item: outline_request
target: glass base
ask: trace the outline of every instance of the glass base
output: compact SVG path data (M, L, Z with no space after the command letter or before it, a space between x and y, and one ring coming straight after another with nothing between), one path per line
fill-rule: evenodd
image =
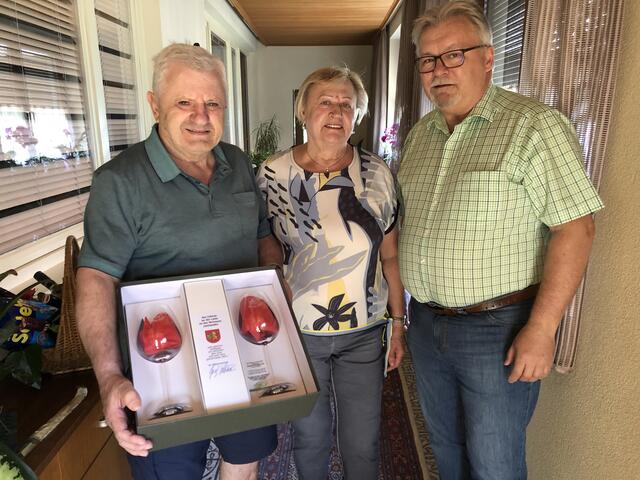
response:
M188 404L181 403L177 403L164 406L154 413L150 420L172 416L178 415L184 413L190 412L194 409Z
M254 391L262 391L259 397L275 396L284 393L295 391L293 384L289 383L281 383L270 386L256 389Z

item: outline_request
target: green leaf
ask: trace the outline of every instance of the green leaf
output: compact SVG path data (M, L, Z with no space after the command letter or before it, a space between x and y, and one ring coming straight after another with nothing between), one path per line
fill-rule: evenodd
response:
M280 127L274 115L269 121L262 122L251 132L255 135L254 150L250 155L253 162L258 167L264 160L277 151L280 137Z
M0 479L5 480L19 480L23 478L17 466L12 463L7 457L0 455Z
M24 458L11 449L0 440L0 480L37 480L37 477L31 468L25 463Z

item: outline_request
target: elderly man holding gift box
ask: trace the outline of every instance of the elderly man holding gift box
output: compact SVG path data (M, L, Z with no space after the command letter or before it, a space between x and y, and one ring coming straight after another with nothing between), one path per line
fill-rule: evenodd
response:
M123 372L116 332L116 289L118 282L254 266L281 262L281 253L270 232L265 209L248 159L237 147L220 142L223 132L226 91L224 65L202 48L183 44L174 44L165 48L155 57L153 88L147 97L157 123L146 140L131 147L96 171L85 216L85 237L79 260L77 314L81 337L92 362L99 385L106 419L120 445L128 452L133 474L138 479L201 478L209 440L151 452L152 442L128 429L124 407L136 412L141 407L141 398ZM215 438L223 458L222 479L255 479L258 460L272 452L277 444L275 426Z

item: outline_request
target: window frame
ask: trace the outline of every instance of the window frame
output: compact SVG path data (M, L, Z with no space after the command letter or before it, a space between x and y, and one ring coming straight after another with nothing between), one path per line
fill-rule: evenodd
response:
M402 29L401 21L388 24L387 32L389 43L388 53L387 90L387 108L386 129L390 128L395 123L396 115L395 110L396 106L397 82L400 53L400 37Z
M111 156L109 145L107 114L101 62L100 58L98 34L96 25L95 4L94 0L74 0L78 17L82 67L85 81L85 89L86 105L90 135L89 144L95 153L94 170L110 160ZM151 128L152 124L147 127L147 115L141 114L149 109L145 102L141 86L150 84L149 76L143 74L142 62L135 62L136 66L134 73L137 91L137 105L139 113L138 128L140 138L145 138ZM129 0L129 15L131 26L132 42L136 56L139 56L138 42L141 38L140 34L136 35L136 26L140 18L140 5L133 0Z
M495 54L492 80L496 85L511 89L517 92L519 90L520 74L520 67L522 60L522 51L524 40L524 32L526 17L526 0L486 0L484 3L484 10L493 31L493 41ZM525 10L522 13L523 17L521 30L508 23L509 18L521 9ZM500 43L502 48L497 52L495 48L496 42L496 26L504 24L505 29ZM517 58L518 68L518 72L509 74L507 68L514 58ZM520 48L517 51L512 48L514 43ZM502 7L502 11L497 11L497 7ZM508 83L509 80L514 80L516 82Z
M207 35L207 50L213 54L212 42L214 38L222 44L224 44L225 58L221 60L225 63L227 89L226 94L227 108L225 114L228 115L228 133L228 142L243 148L245 145L245 119L248 115L245 111L247 107L244 101L245 96L244 89L246 85L246 68L242 68L242 57L246 57L245 52L239 47L234 44L225 33L224 29L221 31L207 21L206 27Z
M249 58L258 48L259 44L257 39L250 31L227 2L220 0L208 0L205 4L206 49L211 53L210 37L212 33L226 43L227 100L229 113L229 123L233 132L229 137L231 142L249 153L251 144L249 105L249 88L250 76ZM232 50L235 51L235 64L232 68ZM239 105L234 105L234 88L237 89L235 97Z

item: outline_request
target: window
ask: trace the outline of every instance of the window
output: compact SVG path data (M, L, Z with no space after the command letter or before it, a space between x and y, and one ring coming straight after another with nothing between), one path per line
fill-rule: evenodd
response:
M0 254L81 221L92 175L92 162L87 142L87 129L83 97L83 85L75 9L70 2L62 0L43 2L19 0L1 3L0 14Z
M242 145L239 141L239 133L242 129L242 114L240 106L240 91L239 78L240 80L239 69L240 64L236 49L231 48L231 83L229 86L228 96L232 98L230 103L235 107L231 113L234 118L234 122L235 144ZM239 108L236 110L236 105Z
M495 56L493 75L493 83L513 91L518 91L524 30L525 13L526 9L525 0L486 0L486 13L493 32L493 40Z
M226 49L226 42L212 32L211 35L211 53L222 61L225 67L225 70L228 70ZM232 101L230 89L233 85L227 85L227 108L225 109L224 122L224 130L222 140L228 143L232 143L232 137L230 115L230 105ZM227 77L229 76L227 71Z
M81 222L90 187L93 168L140 139L128 14L129 0L16 0L0 3L0 255Z
M294 89L292 96L292 107L293 129L293 133L294 145L300 145L306 143L307 139L307 133L302 124L298 119L296 115L296 109L295 107L299 89Z
M400 46L401 26L399 23L394 31L389 33L389 45L388 74L387 111L386 128L391 127L395 121L395 114L396 94Z
M134 61L130 27L128 1L124 0L95 0L95 10L106 110L106 120L108 127L110 156L114 157L129 146L140 141L135 82Z
M244 151L248 153L250 152L250 138L248 100L247 63L247 58L245 54L241 52L240 57L241 92L242 98L242 123L243 141Z
M248 130L247 107L248 99L246 75L246 57L239 48L235 47L220 36L210 31L210 37L211 53L223 61L226 70L227 90L227 106L225 113L224 131L222 140L244 148L248 153Z

